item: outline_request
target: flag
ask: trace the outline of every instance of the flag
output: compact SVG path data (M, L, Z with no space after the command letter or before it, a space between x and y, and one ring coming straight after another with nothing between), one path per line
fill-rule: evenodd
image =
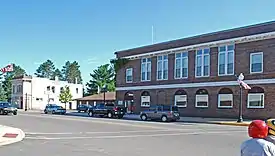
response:
M10 64L5 67L0 69L2 73L11 72L13 71L13 64Z
M244 88L245 89L249 89L247 90L251 89L251 87L243 81L242 80L238 80L238 83L242 85Z

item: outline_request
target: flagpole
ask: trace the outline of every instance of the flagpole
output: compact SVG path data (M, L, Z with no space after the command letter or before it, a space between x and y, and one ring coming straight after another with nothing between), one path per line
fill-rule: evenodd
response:
M154 42L154 28L152 24L151 35L152 45Z

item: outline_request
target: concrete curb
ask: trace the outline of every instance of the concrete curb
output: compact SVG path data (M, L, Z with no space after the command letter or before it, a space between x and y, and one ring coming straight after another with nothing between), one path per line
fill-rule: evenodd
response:
M223 125L238 126L249 126L250 122L244 122L240 123L232 121L195 121L185 120L181 120L177 122L186 123L194 123L209 124ZM123 119L130 120L138 120L138 121L141 119L137 118L126 117Z
M22 141L25 137L25 133L21 130L22 129L16 128L5 126L1 126L0 124L0 146L2 146L18 142Z

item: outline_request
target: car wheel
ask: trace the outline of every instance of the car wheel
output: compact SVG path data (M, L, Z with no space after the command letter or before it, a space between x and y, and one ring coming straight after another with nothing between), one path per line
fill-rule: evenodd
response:
M46 114L49 112L45 111L43 112Z
M114 115L110 112L109 111L107 115L109 117L107 118L112 118L113 116Z
M146 121L147 119L147 115L143 114L140 116L141 120Z
M121 119L123 118L123 115L118 115L118 118Z
M167 116L163 115L161 118L162 122L167 122L168 119Z
M92 111L89 111L88 115L91 117L93 117L93 115L94 115Z
M17 111L15 111L14 110L13 115L17 115Z
M0 114L3 115L4 113L4 111L2 110L0 110Z
M52 114L55 114L55 111L53 109Z

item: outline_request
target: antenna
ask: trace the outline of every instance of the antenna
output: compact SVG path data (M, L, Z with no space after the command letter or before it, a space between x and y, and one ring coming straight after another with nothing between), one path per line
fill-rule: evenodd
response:
M152 39L152 45L154 42L154 28L152 24L152 29L151 31L152 35L151 33L152 37L151 35Z

